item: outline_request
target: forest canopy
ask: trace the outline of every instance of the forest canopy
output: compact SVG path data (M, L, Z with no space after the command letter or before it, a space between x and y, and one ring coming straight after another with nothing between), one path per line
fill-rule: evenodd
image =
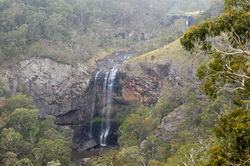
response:
M119 148L113 149L101 156L91 158L86 164L99 166L120 165L138 166L205 165L249 165L250 139L250 116L248 107L250 94L250 53L249 49L250 33L250 5L249 0L225 0L223 13L221 15L221 9L223 5L221 0L214 0L212 8L199 14L196 21L200 25L190 27L180 40L185 49L200 57L205 55L205 62L197 69L197 75L202 81L201 90L213 100L208 100L200 91L198 87L188 89L181 82L174 82L179 79L175 74L168 85L176 83L178 87L184 87L182 92L173 88L169 96L161 95L156 106L151 108L138 108L134 105L119 112L116 117L122 123L119 129ZM186 30L186 20L182 19L168 26L170 21L167 15L188 15L205 9L209 6L206 0L153 0L149 1L141 0L0 0L0 62L5 63L19 60L34 56L47 57L64 63L85 62L100 52L110 52L114 50L127 49L146 50L155 49L176 39ZM18 165L74 165L70 160L72 131L69 127L54 125L55 117L49 116L45 119L38 119L38 111L33 104L31 97L21 94L11 95L3 89L0 89L1 100L0 109L0 163L7 166ZM183 117L173 133L162 129L161 122L174 120L173 116ZM162 48L171 50L173 54L179 51L187 53L179 47L179 39L174 45ZM153 64L158 57L165 58L170 55L157 54L153 52L152 56L146 60ZM185 62L195 57L190 55L181 55ZM171 46L178 46L178 48L171 48ZM152 65L148 69L150 74ZM203 22L204 17L209 19ZM144 60L148 57L142 56ZM140 63L145 63L142 59Z
M14 60L24 58L28 56L38 56L49 57L56 60L68 63L81 60L86 61L102 50L107 50L116 48L137 47L143 43L139 41L143 38L149 39L166 35L161 41L161 45L174 40L177 32L177 38L183 32L176 27L175 33L172 29L167 30L166 26L168 23L167 14L178 14L206 8L207 1L203 0L196 1L186 0L174 1L176 0L153 0L149 1L141 0L124 0L120 1L116 0L0 0L0 57L1 61L5 60L6 62L10 59ZM144 42L144 47L147 47ZM147 36L140 36L144 34ZM120 40L124 38L127 40Z

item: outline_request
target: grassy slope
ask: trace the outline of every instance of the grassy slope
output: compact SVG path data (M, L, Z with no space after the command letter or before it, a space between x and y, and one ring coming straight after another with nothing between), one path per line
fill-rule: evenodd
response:
M161 48L150 52L139 56L132 59L128 61L129 63L142 62L152 62L152 59L155 62L160 62L165 60L167 55L167 57L172 57L176 58L177 56L185 54L188 55L189 53L185 51L184 50L180 44L180 40L177 40ZM155 58L152 58L153 57Z
M154 64L155 63L161 64L165 64L169 62L172 62L175 68L178 72L178 73L182 73L184 74L187 72L184 70L190 66L194 66L196 67L202 63L203 61L204 63L204 57L194 57L196 56L190 54L189 52L185 51L181 44L179 39L163 47L147 53L131 59L126 63L133 66L133 70L132 73L136 75L142 75L143 73L139 64L142 63Z

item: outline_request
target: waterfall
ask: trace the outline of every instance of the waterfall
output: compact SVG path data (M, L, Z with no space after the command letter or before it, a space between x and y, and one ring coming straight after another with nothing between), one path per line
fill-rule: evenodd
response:
M93 93L91 94L93 94L92 98L92 102L91 115L90 124L89 137L91 138L93 137L92 133L93 125L92 123L95 110L96 106L95 108L96 104L96 91L97 91L96 87L96 83L99 73L103 70L99 70L96 74L94 78Z
M103 108L105 108L105 111L104 111L106 115L102 119L102 126L100 138L100 145L102 146L106 146L107 144L107 138L109 134L110 126L110 115L112 107L113 97L113 88L116 75L118 68L113 67L110 71L106 72L104 79L103 90L103 96L104 94L103 101Z
M190 16L188 15L187 14L186 23L186 27L189 27L189 20Z
M109 73L110 72L106 72L105 74L103 86L103 107L104 109L107 103L107 85ZM102 119L101 129L100 140L100 145L102 146L106 146L105 142L104 144L105 135L108 135L108 133L105 133L104 129L105 130L104 122L105 124L104 116ZM106 110L105 108L105 110L104 113Z

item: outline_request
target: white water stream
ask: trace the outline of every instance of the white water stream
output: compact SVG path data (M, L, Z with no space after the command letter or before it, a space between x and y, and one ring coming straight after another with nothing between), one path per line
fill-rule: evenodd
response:
M103 60L97 61L97 67L98 69L94 75L93 80L92 92L90 110L91 111L90 116L90 123L88 132L88 136L90 140L94 140L102 146L107 146L110 142L109 138L112 134L111 127L111 118L113 102L113 98L114 86L117 72L119 66L129 59L132 54L124 53L126 54L121 54L116 53L109 56ZM95 123L94 118L101 117L101 125L98 120ZM102 80L103 82L102 86L98 82Z
M186 22L186 27L189 27L189 18L192 16L187 15Z
M93 117L95 112L96 106L96 90L97 92L96 86L96 82L98 78L99 73L103 70L99 70L96 74L94 78L94 83L92 100L91 116L90 124L89 137L92 138L93 136L92 131L93 133L92 129L93 131Z
M105 116L106 117L102 119L102 126L100 138L100 145L102 146L106 146L107 144L107 138L109 134L110 128L110 116L112 107L113 97L114 83L117 71L118 71L118 68L115 67L110 70L111 71L106 72L104 79L103 90L103 96L104 94L103 100L103 104L105 111L104 110Z

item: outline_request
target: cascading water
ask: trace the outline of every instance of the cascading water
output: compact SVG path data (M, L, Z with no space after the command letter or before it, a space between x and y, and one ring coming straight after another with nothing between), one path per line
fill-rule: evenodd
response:
M116 101L119 102L120 93L121 85L115 83L119 83L118 79L116 76L118 72L119 67L130 58L136 54L134 53L125 52L121 51L108 55L104 58L96 61L96 69L92 76L93 76L92 80L86 92L86 95L83 101L83 107L82 109L84 112L77 112L74 116L78 116L78 113L83 116L84 123L76 126L75 133L73 140L73 144L75 149L79 151L74 153L74 158L87 158L98 155L100 151L102 154L106 148L102 147L99 148L99 146L116 146L117 144L118 135L117 131L120 124L118 121L111 121L111 119L116 117L117 113L116 110L112 110L113 103L113 97L118 97ZM100 121L99 118L103 118ZM116 94L113 93L116 92Z
M103 96L104 94L103 101L103 106L105 109L105 118L103 117L102 121L102 125L100 139L100 145L102 146L106 146L107 144L107 138L109 134L110 128L110 115L112 107L113 97L114 82L115 80L116 74L118 70L119 69L115 67L110 70L111 71L106 72L104 79L103 90Z
M96 83L99 73L103 70L99 70L96 74L94 78L93 93L91 94L93 94L92 98L92 102L91 115L90 124L89 137L92 138L93 136L92 132L93 128L93 118L96 106L96 91L97 91L96 87Z
M186 19L186 27L189 27L189 20L190 16L188 15Z
M87 134L88 138L87 139L88 142L92 141L93 142L98 143L102 146L112 145L114 140L116 136L114 134L111 126L115 127L116 124L111 122L111 116L112 108L114 85L117 71L119 66L127 60L130 59L130 54L127 53L123 54L119 54L115 53L106 57L104 60L97 61L97 68L100 70L96 70L93 79L93 84L91 92L92 92L91 97L90 114L89 126ZM102 117L101 122L97 120L93 122L94 116L98 117ZM98 80L103 80L103 85L100 86L98 83Z

